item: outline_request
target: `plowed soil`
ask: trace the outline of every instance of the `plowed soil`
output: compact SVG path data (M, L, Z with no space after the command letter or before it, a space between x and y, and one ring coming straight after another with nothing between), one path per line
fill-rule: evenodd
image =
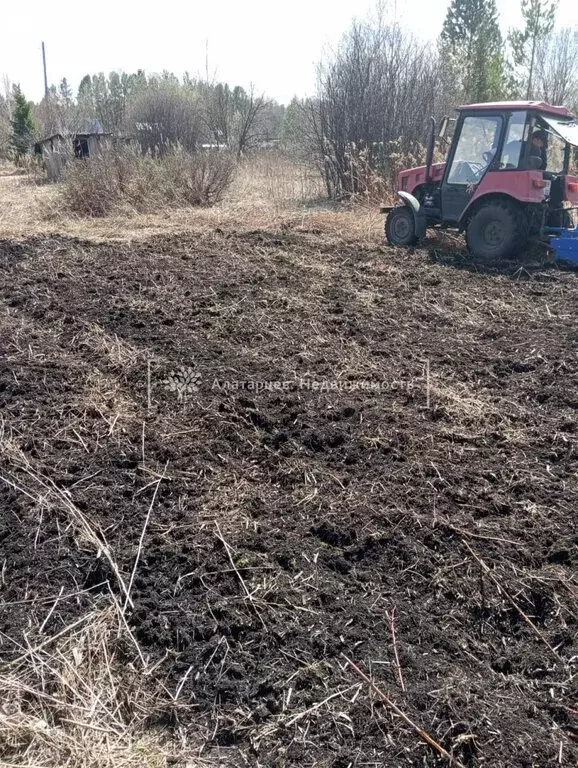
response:
M215 233L161 237L140 244L99 244L55 237L0 243L0 476L0 655L7 662L27 643L65 629L97 601L130 596L125 614L141 652L152 661L175 703L157 721L203 733L205 757L238 766L440 766L448 764L356 676L343 654L357 663L405 713L467 768L522 768L575 765L578 759L577 644L578 273L550 266L474 265L460 255L362 246L313 233Z

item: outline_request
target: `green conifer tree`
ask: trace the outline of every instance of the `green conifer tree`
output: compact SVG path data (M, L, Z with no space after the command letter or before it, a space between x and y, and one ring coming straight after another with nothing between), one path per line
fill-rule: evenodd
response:
M441 33L441 54L449 74L448 80L453 83L456 99L471 102L482 102L502 98L504 88L504 73L503 42L499 27L497 10L495 0L451 0Z
M536 60L539 44L553 31L558 2L554 0L521 0L521 12L525 24L524 29L519 30L515 29L510 31L509 40L513 55L514 63L522 73L520 82L528 100L533 97Z
M13 86L13 109L11 123L11 145L15 154L16 162L19 163L25 155L29 153L33 144L35 127L32 115L32 104L27 101L19 86Z

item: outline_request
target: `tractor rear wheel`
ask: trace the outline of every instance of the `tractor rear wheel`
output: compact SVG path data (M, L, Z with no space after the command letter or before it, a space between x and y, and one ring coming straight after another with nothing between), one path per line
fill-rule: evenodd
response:
M408 246L416 244L418 240L416 233L414 214L410 208L404 205L393 208L389 213L385 222L385 235L389 244L396 246Z
M472 216L467 226L466 237L468 248L474 256L486 259L501 259L510 257L523 248L528 238L528 230L526 218L521 210L514 205L504 201L496 201L483 204Z

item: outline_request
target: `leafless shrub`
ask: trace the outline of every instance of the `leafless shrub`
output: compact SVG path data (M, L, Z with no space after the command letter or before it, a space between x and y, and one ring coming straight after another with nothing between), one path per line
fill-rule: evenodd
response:
M131 165L139 163L139 176L141 180L148 169L147 158L143 164L136 153L119 151L101 153L91 157L68 163L63 174L62 202L65 208L80 215L91 216L104 216L112 211L119 203L126 189L128 174L132 176Z
M436 112L435 96L438 67L437 58L397 26L388 24L379 16L376 22L355 22L332 60L319 68L318 98L309 104L309 123L329 197L337 198L368 194L375 188L374 177L367 173L367 168L380 177L391 177L390 143L397 142L402 153L418 154L425 140L429 116Z
M169 206L207 206L218 202L232 181L235 170L235 162L229 153L190 153L180 146L169 148L166 154L155 156L150 153L143 154L135 147L119 146L113 150L100 152L89 158L69 163L65 171L62 198L63 205L66 209L79 215L95 217L104 216L119 208L130 209L139 212L146 212Z
M157 154L167 154L170 148L178 144L188 151L193 152L199 147L201 133L201 108L197 95L190 89L186 89L177 83L168 82L150 86L137 95L131 105L126 126L129 134L137 137L143 151L151 151Z
M203 206L212 205L220 201L232 182L236 166L234 159L229 152L219 151L204 152L192 154L187 152L182 147L175 147L162 160L161 165L162 171L161 175L164 183L163 189L166 201L177 205L186 204L194 206Z

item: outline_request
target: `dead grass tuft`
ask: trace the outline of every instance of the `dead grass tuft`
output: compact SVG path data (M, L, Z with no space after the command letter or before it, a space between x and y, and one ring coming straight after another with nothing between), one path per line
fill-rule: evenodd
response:
M171 740L167 733L149 727L150 717L164 708L167 695L139 659L127 636L128 631L118 605L114 603L90 610L79 620L52 637L43 638L42 626L25 634L19 659L0 671L0 752L3 756L2 765L21 768L69 766L76 768L164 768L168 761L193 768L202 764L193 760L190 749ZM61 593L53 605L45 605L43 609L46 616L59 601L71 598Z
M70 522L78 546L92 548L98 559L107 560L115 575L114 583L102 582L109 594L89 600L87 588L66 594L63 586L55 596L52 584L26 594L16 603L3 602L4 611L26 606L26 625L21 640L1 635L1 643L13 659L0 666L0 764L5 768L103 768L166 768L168 764L181 768L197 768L208 764L195 757L195 752L184 734L154 725L166 719L166 712L175 712L175 703L141 649L125 618L127 604L132 604L126 584L102 530L75 506L70 496L32 466L13 440L2 419L0 423L0 447L11 472L0 478L1 483L34 503L30 511L39 517L37 537L43 524L43 516L63 511ZM54 615L80 610L81 605L85 608L64 626L51 620ZM116 585L121 587L120 595L127 602L123 608L111 588Z

